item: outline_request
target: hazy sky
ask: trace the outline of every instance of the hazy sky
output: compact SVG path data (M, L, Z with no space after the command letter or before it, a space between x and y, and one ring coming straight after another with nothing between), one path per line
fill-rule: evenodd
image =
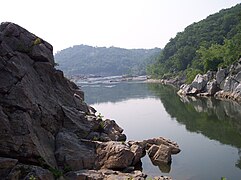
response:
M1 1L0 20L2 22L8 21L16 23L52 44L55 52L74 45L85 44L95 46L113 46L125 48L151 48L158 47L163 48L170 38L175 36L177 32L183 31L186 26L199 21L205 18L209 15L217 12L222 9L231 7L241 2L241 0L38 0L5 0Z

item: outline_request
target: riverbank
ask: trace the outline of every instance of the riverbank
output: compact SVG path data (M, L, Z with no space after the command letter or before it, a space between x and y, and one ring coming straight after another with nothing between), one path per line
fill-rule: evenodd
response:
M179 78L179 77L167 79L148 79L144 82L149 83L159 83L169 85L171 85L179 89L178 94L182 96L189 96L210 97L214 97L219 99L237 101L235 102L241 103L241 57L237 62L226 68L219 68L218 72L213 71L209 71L205 74L197 74L192 83L188 84L185 83L185 78Z
M239 61L228 67L223 69L220 68L217 72L213 71L209 71L205 74L204 75L198 74L195 78L191 84L184 84L180 86L180 91L179 89L178 94L182 95L195 96L211 96L222 99L227 99L235 101L239 103L241 103L241 59L239 59Z
M95 84L114 84L122 82L143 82L147 80L148 78L148 77L144 75L142 76L124 76L126 75L119 76L121 75L115 76L95 76L91 75L85 76L79 75L75 75L67 78L71 79L70 80L77 84L82 84L82 85L86 84L90 85L90 84L94 85Z

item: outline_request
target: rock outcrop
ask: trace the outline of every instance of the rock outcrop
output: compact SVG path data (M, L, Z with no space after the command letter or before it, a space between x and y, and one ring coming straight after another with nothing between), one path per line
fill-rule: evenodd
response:
M214 96L218 98L229 99L239 102L241 102L241 59L229 67L228 68L220 69L216 72L210 72L210 71L203 75L199 74L197 75L191 84L184 84L180 86L180 91L179 89L178 94L183 95L205 96Z
M123 142L127 139L123 133L123 129L116 124L114 120L103 119L95 115L95 109L87 105L84 101L84 94L76 85L64 77L62 71L56 70L51 45L42 39L13 23L6 22L0 25L0 175L2 179L36 179L50 180L62 176L68 179L109 179L109 175L114 178L118 176L123 177L132 177L137 179L141 179L147 177L141 171L135 171L135 165L139 163L144 155L147 149L153 141L149 140L141 142ZM162 143L154 143L158 148L158 156L155 152L155 162L162 161L166 163L170 162L170 155L178 151L178 146L174 147L164 138Z

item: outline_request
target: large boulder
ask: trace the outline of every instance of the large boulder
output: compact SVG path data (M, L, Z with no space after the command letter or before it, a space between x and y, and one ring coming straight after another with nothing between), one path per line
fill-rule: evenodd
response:
M179 90L178 93L180 95L190 95L190 96L198 94L199 92L195 87L191 87L193 86L189 84L184 84L182 85L181 85Z
M164 138L161 137L157 138L149 139L142 142L145 144L148 155L154 165L159 167L159 168L162 172L167 173L170 171L170 166L172 159L171 155L173 154L177 154L181 151L178 145L174 142Z
M59 132L56 137L56 147L55 156L57 160L58 164L58 166L62 168L63 170L65 167L69 167L72 170L88 169L92 169L95 168L96 155L95 150L95 144L90 142L87 143L80 140L78 138L76 134L63 131L64 132Z
M233 63L229 68L229 73L232 75L234 75L240 72L241 70L241 57L237 62Z
M201 93L208 92L211 87L213 89L209 92L212 93L213 93L214 89L213 84L208 84L214 76L214 73L210 71L203 75L199 74L197 74L195 78L191 84L185 84L181 85L179 90L178 93L180 95L184 95L195 96Z
M158 166L161 171L165 173L169 173L171 168L170 169L171 159L171 154L170 147L167 146L163 144L159 146L155 145L152 145L148 150L148 154L153 164L153 165Z
M98 155L98 159L97 164L98 162L98 167L102 168L113 169L123 169L127 167L131 166L134 158L134 154L131 150L129 146L128 146L124 143L120 142L116 142L110 141L111 142L102 143L98 144L96 151L97 155Z
M226 92L233 92L236 87L238 86L239 82L240 81L237 81L233 76L229 76L225 79L224 84L224 88L222 89Z
M170 148L171 154L177 154L181 151L177 143L170 140L162 137L157 137L159 138L156 138L145 140L142 142L146 144L146 148L147 150L153 145L158 145L156 146L164 145L168 146Z
M195 78L191 84L192 87L196 89L200 92L204 90L206 86L209 79L209 77L206 73L205 75L197 74Z
M216 74L216 78L217 84L221 84L225 79L228 73L227 74L227 69L219 69Z
M220 90L218 82L215 80L211 80L213 81L209 81L207 84L207 91L208 95L212 96L217 92Z

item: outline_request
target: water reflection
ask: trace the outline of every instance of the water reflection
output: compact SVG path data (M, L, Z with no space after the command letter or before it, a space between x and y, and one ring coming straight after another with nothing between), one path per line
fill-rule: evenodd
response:
M90 85L83 85L79 84L81 89L83 89L85 93L85 97L89 97L86 100L87 103L90 104L106 102L118 102L132 98L144 98L152 96L148 89L148 85L144 83L129 83L125 82L127 83L107 84Z
M238 153L240 158L235 165L237 167L241 169L241 150L240 148Z
M169 173L171 170L171 163L167 164L163 163L158 163L151 161L154 166L157 166L162 173Z
M179 97L176 93L176 89L169 86L165 86L156 84L150 84L149 89L157 95L161 100L167 112L173 117L180 123L185 125L187 130L191 132L196 132L201 133L210 139L216 140L223 144L231 145L239 149L239 156L241 157L241 109L241 105L235 102L231 101L223 101L212 98L203 98L189 97L183 96ZM236 162L236 166L240 168L241 166L241 158Z
M157 84L129 83L120 83L111 86L102 84L93 86L83 86L82 88L85 92L87 102L92 105L107 118L111 118L116 120L120 126L124 128L125 132L130 140L141 140L161 136L169 138L177 142L180 146L182 152L173 158L172 167L159 165L153 167L151 162L147 156L142 159L143 165L143 171L154 176L166 175L170 175L175 179L220 179L221 175L231 179L238 179L241 175L241 118L241 109L240 105L233 102L221 101L216 99L194 98L179 97L174 88Z

